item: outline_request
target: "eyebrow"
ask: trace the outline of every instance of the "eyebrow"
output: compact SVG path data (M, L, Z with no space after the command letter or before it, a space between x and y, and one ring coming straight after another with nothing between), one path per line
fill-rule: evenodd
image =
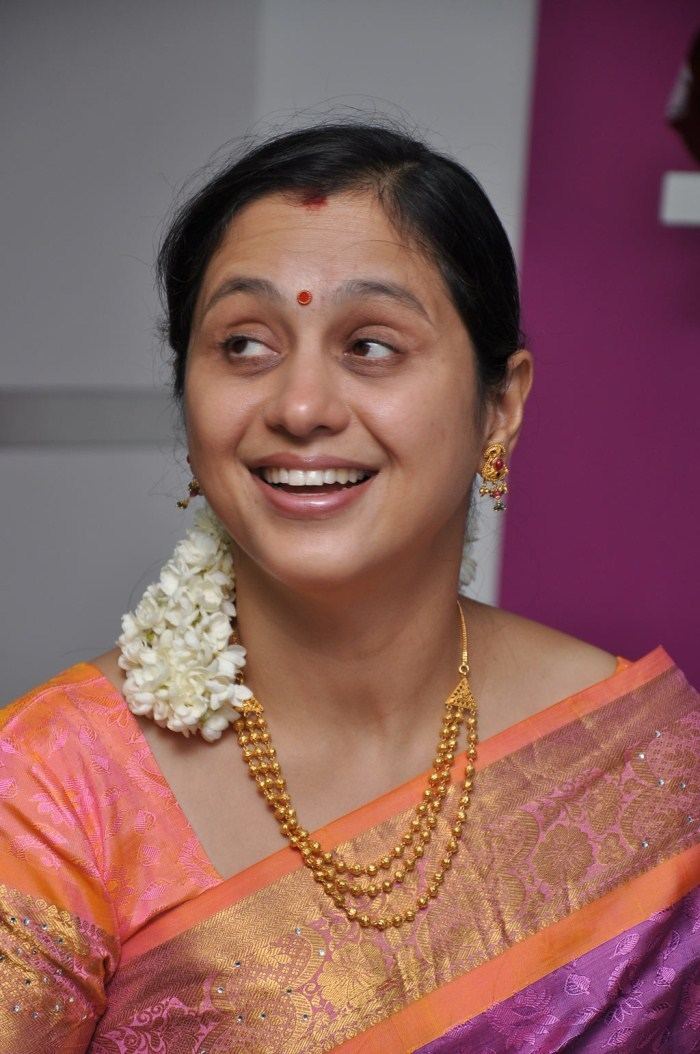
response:
M331 304L338 305L357 297L380 297L400 303L419 314L428 321L431 321L421 301L405 287L395 283L371 279L350 279L335 290L331 298ZM284 303L284 296L278 288L267 279L251 276L232 276L224 281L212 295L204 309L203 316L207 314L215 304L226 297L239 293L250 293L280 304Z

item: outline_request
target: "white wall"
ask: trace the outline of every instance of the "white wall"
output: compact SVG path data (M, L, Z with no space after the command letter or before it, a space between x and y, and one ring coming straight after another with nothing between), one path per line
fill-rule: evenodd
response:
M2 131L2 292L3 312L2 385L150 385L162 375L152 353L155 315L151 267L160 225L177 186L205 163L217 146L244 130L252 114L257 62L254 55L256 3L209 0L202 6L179 0L127 4L38 0L7 0L3 6L0 109Z
M404 118L438 150L443 150L467 165L484 185L516 249L519 243L521 210L537 8L533 0L357 0L264 0L259 4L258 39L258 75L254 110L266 128L283 123L297 110L320 116L341 107L364 112L377 110Z
M0 431L3 679L0 696L5 701L56 671L111 646L119 632L119 618L168 556L187 519L174 505L188 478L161 400L153 403L163 422L162 438L149 445L96 443L89 419L92 391L159 391L170 379L154 333L157 311L151 268L162 222L177 189L227 141L248 132L259 135L333 113L378 111L402 116L435 145L469 165L488 192L518 249L536 9L534 0L281 0L210 0L198 5L175 0L130 4L5 0L0 28L0 123L3 129L0 306L3 318L0 383L6 406L16 389L38 393L62 388L85 395L56 444L45 421L30 422L37 445L13 445L12 426ZM478 594L491 600L497 596L499 533L487 516L480 530Z

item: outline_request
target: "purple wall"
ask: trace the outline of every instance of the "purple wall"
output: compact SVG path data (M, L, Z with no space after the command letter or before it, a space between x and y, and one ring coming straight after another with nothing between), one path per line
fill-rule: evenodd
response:
M501 594L502 605L635 660L660 642L696 684L700 684L698 596L700 580L700 497L698 493L698 424L700 408L700 228L669 228L658 223L661 176L667 169L697 169L676 133L665 126L664 108L694 30L700 28L698 0L585 0L541 0L522 270L524 325L536 362L535 386L511 469Z

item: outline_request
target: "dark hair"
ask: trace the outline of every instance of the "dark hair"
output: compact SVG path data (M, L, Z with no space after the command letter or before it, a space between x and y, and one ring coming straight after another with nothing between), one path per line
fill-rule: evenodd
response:
M408 235L437 265L474 345L478 366L480 408L486 396L503 386L509 356L522 345L517 275L511 248L500 220L476 179L457 162L430 149L425 143L393 128L349 122L320 124L272 137L226 165L178 210L158 254L157 271L166 317L162 328L174 353L174 392L179 401L183 395L186 358L194 308L205 270L233 217L249 202L274 192L294 192L305 196L328 195L338 191L374 191L391 222L404 236Z

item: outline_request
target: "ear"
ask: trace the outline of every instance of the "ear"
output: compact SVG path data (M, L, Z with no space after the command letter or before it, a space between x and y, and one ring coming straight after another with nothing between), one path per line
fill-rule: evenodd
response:
M521 349L511 355L508 361L506 382L502 391L492 398L488 410L484 435L484 446L498 441L504 445L509 457L516 445L522 424L524 408L533 383L534 365L532 354L527 349Z

